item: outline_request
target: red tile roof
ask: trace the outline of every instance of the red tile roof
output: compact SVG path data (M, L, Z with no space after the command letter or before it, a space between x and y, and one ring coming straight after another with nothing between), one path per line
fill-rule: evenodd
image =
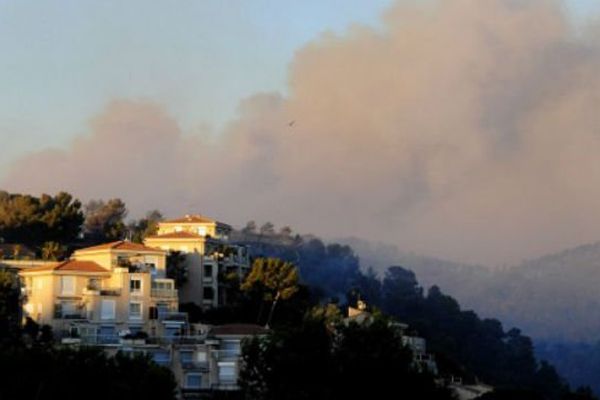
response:
M200 215L195 214L197 215L187 215L183 217L170 220L161 221L161 223L212 223L216 223L218 222L214 220Z
M247 336L256 335L263 335L268 333L268 329L258 325L252 324L229 324L225 325L221 325L212 327L208 335L249 335Z
M179 232L174 232L163 234L148 236L147 239L204 239L205 237L200 235L189 232L183 231Z
M141 251L164 252L159 249L146 246L142 244L135 243L128 241L117 241L113 242L90 247L77 250L77 252L84 252L102 250L114 250L137 251Z
M66 261L61 262L53 264L30 268L23 270L23 272L55 271L74 271L81 272L104 273L110 272L96 263L91 261L66 260Z

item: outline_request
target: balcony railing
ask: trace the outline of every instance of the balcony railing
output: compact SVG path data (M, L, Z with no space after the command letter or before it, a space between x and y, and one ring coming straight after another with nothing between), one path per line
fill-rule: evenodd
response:
M215 359L223 361L233 361L238 360L241 356L241 351L240 349L232 350L234 349L230 350L212 350L211 353Z
M94 335L83 335L79 336L82 344L95 345L115 345L120 344L120 337L116 334L105 335L99 334Z
M73 320L84 319L88 319L88 316L86 312L77 311L73 312L61 312L59 311L54 313L54 318L57 319L68 319Z
M200 361L191 361L187 360L185 361L181 361L181 365L183 369L194 370L201 370L205 371L209 369L209 366L208 361L198 362Z
M151 291L151 297L160 298L172 298L174 299L178 297L178 293L177 289L158 289L152 288Z
M153 336L146 339L146 344L158 345L175 344L197 344L204 343L206 336L198 336L176 335L170 336Z
M212 390L225 391L236 391L240 388L238 384L236 379L227 379L225 380L221 379L219 383L213 384L211 387Z
M121 294L121 288L98 288L94 286L89 286L83 290L83 294L85 295L108 296L120 296Z
M166 311L158 310L158 319L164 321L187 321L188 314L186 312L182 312Z

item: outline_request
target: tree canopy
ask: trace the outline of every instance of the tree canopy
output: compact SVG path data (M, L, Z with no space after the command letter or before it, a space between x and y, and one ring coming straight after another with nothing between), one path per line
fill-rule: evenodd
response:
M79 200L75 200L69 193L61 192L54 196L44 194L39 197L20 194L12 194L0 190L0 237L6 243L22 243L33 247L37 247L46 242L70 243L78 238L84 218Z
M250 272L241 286L241 290L246 292L253 291L261 293L264 301L271 302L271 309L266 323L267 327L270 323L277 303L281 300L287 300L298 291L298 282L299 278L297 270L293 264L277 258L259 258L254 261Z
M121 199L115 198L107 201L99 200L90 200L85 206L85 218L84 229L86 236L100 242L123 239L127 230L124 220L128 212L125 204Z

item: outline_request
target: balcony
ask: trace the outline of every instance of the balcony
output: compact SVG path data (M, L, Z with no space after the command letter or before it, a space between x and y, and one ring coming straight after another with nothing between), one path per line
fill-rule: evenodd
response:
M226 350L213 350L212 349L211 354L216 360L221 361L236 361L240 359L241 355L241 350L239 349L228 349Z
M190 370L203 371L207 371L209 370L209 366L208 361L200 361L182 360L181 362L181 366L183 369Z
M79 337L80 343L88 345L120 345L120 339L118 335L114 334L97 334L95 335L82 335Z
M177 299L178 295L178 293L177 289L164 289L152 288L151 291L151 297L156 298Z
M236 391L240 389L239 385L237 384L237 380L233 379L225 379L227 380L222 380L218 383L212 385L211 388L212 390L221 391Z
M146 339L146 344L153 345L158 345L181 344L188 345L203 344L206 338L205 336L201 336L175 335L170 336L152 336Z
M121 288L114 287L112 288L109 287L105 288L99 288L95 286L87 286L83 291L83 295L94 296L117 296L117 297L121 295Z
M184 312L180 312L166 311L159 310L158 312L158 316L159 320L167 322L171 321L176 322L174 321L181 322L187 322L188 314Z
M86 312L84 311L78 311L66 312L56 311L54 314L54 319L80 320L87 320L88 316Z

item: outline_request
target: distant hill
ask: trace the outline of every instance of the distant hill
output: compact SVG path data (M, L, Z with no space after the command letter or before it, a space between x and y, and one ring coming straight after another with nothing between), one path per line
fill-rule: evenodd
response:
M443 290L459 300L461 304L485 316L493 316L500 319L506 326L518 326L529 335L539 340L596 342L600 336L600 243L585 245L525 262L518 266L495 270L481 266L467 265L403 252L393 245L373 243L354 238L337 241L350 245L360 257L362 266L371 266L381 274L389 265L401 265L414 271L424 286L439 285Z

